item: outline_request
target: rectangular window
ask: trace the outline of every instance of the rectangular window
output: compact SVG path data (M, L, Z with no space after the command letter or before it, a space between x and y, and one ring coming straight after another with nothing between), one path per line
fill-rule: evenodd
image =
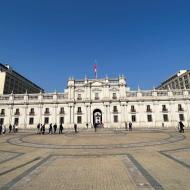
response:
M78 113L82 113L82 111L81 107L78 107L77 112Z
M168 114L163 114L163 118L164 122L168 122L169 121L168 116Z
M77 116L77 123L80 124L82 123L82 116Z
M99 100L99 93L95 93L95 100Z
M49 114L49 108L45 108L45 114Z
M179 114L179 120L181 121L185 121L184 114Z
M118 112L117 106L114 106L113 108L113 112Z
M64 117L60 117L60 124L64 124Z
M29 115L34 115L34 108L31 108L30 111Z
M4 116L5 114L5 109L1 109L1 115Z
M111 98L116 99L117 99L117 97L116 93L113 93L113 97Z
M17 108L15 112L15 115L20 115L19 109Z
M4 123L4 118L0 118L0 124L3 125Z
M81 94L78 94L77 100L82 100Z
M147 105L147 112L152 112L150 105Z
M114 118L114 123L117 123L118 121L118 116L116 115L115 114L113 120Z
M131 112L136 112L134 105L132 105L131 108Z
M136 122L136 115L132 115L131 118L132 122Z
M44 123L47 124L49 124L49 117L45 117L44 119Z
M65 113L64 108L65 107L61 107L60 110L60 114L64 114Z
M14 118L14 125L18 126L19 122L19 118Z
M162 111L168 111L166 107L166 105L162 105Z
M32 117L33 118L29 118L29 125L33 125L34 123L34 118Z
M147 120L148 122L152 122L152 115L147 115Z
M178 111L184 111L181 104L178 104Z

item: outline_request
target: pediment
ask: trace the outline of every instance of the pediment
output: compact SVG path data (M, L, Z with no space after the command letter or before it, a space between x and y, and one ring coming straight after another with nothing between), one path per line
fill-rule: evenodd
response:
M93 81L91 84L92 87L100 86L104 85L104 83L99 81Z
M100 88L94 88L92 89L93 93L95 91L102 91L102 89Z
M75 92L84 92L84 90L80 88L76 89L75 88Z

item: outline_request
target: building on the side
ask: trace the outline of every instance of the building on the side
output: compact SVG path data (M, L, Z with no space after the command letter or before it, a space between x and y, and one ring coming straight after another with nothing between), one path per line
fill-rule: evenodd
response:
M12 94L10 93L18 94L22 94L26 92L26 91L29 93L39 93L40 91L44 92L44 89L43 89L26 78L14 70L8 65L4 65L0 63L0 94Z
M0 122L7 126L10 124L14 124L21 128L35 128L38 123L46 124L63 123L64 128L73 128L74 123L77 123L79 128L85 127L88 123L89 128L94 126L95 123L103 123L105 128L117 128L124 127L126 122L132 121L134 127L177 127L178 122L181 120L185 125L189 127L190 121L190 90L186 89L168 90L154 90L156 89L145 91L141 90L135 91L130 91L129 87L127 87L125 77L121 76L117 78L92 79L76 80L71 77L68 81L67 87L63 93L53 92L55 93L17 94L4 95L0 96Z
M168 79L161 83L161 85L159 85L156 89L164 90L165 88L165 90L176 89L190 89L190 70L180 70L180 71Z

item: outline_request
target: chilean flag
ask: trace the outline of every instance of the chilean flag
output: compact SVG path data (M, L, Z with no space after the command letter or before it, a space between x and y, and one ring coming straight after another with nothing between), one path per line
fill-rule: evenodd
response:
M93 67L95 78L96 80L97 78L97 64L94 64L94 69Z

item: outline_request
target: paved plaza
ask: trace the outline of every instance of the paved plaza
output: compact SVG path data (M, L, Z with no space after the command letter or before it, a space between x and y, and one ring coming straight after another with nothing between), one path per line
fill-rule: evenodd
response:
M72 130L64 131L64 134L44 135L39 135L32 131L21 131L16 134L7 134L0 137L0 190L4 189L25 190L57 190L59 189L70 190L131 190L135 189L142 190L160 189L173 190L186 190L190 189L190 130L186 129L184 134L178 133L175 128L171 129L149 129L136 129L131 132L119 129L100 129L95 133L92 129L80 130L76 135Z

